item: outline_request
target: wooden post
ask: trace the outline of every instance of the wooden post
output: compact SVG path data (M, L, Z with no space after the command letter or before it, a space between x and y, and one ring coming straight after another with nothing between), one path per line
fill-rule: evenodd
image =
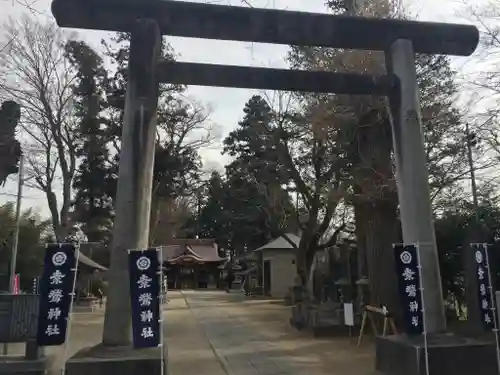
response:
M375 313L383 316L383 325L382 336L387 336L390 327L393 335L399 334L395 325L394 320L391 313L385 308L380 308L373 306L366 305L364 309L360 330L357 343L357 347L359 347L361 343L366 327L368 320L370 320L372 331L375 337L379 335L376 323Z
M389 71L395 74L399 80L399 89L390 98L392 117L393 143L396 162L396 176L404 244L417 244L420 249L420 258L422 269L423 298L425 302L425 309L426 328L428 333L440 332L446 330L446 324L439 266L428 180L427 162L424 145L418 88L416 77L415 57L412 41L400 39L393 43L390 51L386 56L386 63Z
M116 202L116 214L114 226L110 268L108 273L109 285L102 343L108 346L122 346L129 345L131 341L131 323L129 289L129 282L127 249L147 249L148 243L156 128L156 115L159 85L156 75L156 65L161 55L161 35L156 21L148 19L138 19L135 24L131 36L130 57L128 71L128 83L125 104L125 110L122 133L122 141Z

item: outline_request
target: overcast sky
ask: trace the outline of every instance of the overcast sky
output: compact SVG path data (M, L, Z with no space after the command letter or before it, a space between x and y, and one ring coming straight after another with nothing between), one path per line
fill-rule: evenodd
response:
M287 46L280 46L234 42L227 42L180 38L169 38L169 41L182 61L217 63L236 65L275 67L285 67L284 57L287 51ZM212 119L218 126L222 137L235 127L242 114L242 109L245 103L254 92L250 90L198 87L190 87L188 92L190 96L206 105L210 105L212 109ZM404 5L408 9L421 20L445 22L468 22L457 17L457 13L464 7L460 1L448 0L414 0ZM40 20L51 20L50 6L51 0L0 0L0 6L2 10L0 17L2 24L9 16L18 17L27 10L23 3L31 4ZM324 0L252 0L251 3L258 7L297 10L315 12L325 12ZM34 207L44 216L48 215L46 200L42 193L34 189L25 188L23 203L23 208ZM205 168L212 169L221 169L226 161L220 153L220 145L216 145L209 150L202 151ZM78 37L99 48L101 38L107 38L112 34L102 32L78 30ZM0 187L0 204L15 199L16 189L15 178L11 178L4 188ZM210 2L223 4L240 5L241 0L222 0ZM454 65L461 66L465 60L459 58ZM5 41L0 38L0 49ZM482 0L469 0L473 4Z

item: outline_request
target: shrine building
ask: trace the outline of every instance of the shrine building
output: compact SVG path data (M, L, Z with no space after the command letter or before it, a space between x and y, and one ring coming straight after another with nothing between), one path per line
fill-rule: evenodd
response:
M220 256L214 239L172 239L168 245L162 246L161 245L164 265L166 269L168 285L168 289L193 289L220 288L222 276L221 266L225 264L227 259Z

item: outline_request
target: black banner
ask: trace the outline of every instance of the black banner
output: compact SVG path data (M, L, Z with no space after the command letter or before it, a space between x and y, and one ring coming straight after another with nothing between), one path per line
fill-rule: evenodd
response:
M38 294L39 292L39 277L34 277L32 280L32 294Z
M160 281L161 271L157 249L149 249L142 251L130 251L129 256L130 292L132 315L133 343L135 348L157 347L160 343L160 338L161 334L160 329Z
M423 333L424 329L423 322L424 318L422 308L422 293L421 289L418 250L415 245L406 245L398 244L394 246L396 260L396 271L398 278L398 287L401 303L403 304L404 320L406 332L411 335L415 335Z
M41 346L51 346L60 345L65 342L69 311L73 294L73 287L76 262L76 250L73 244L48 244L45 255L43 273L39 284L40 298L37 335L37 343Z
M495 306L491 306L492 296L489 273L489 263L487 253L488 249L488 245L486 244L471 244L472 252L473 250L476 264L477 289L480 313L481 313L481 318L485 328L490 330L494 328L493 313L492 308Z

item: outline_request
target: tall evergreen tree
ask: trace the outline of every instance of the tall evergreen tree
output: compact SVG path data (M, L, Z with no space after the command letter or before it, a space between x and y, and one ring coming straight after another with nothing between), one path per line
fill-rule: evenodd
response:
M224 205L225 185L222 177L218 172L214 171L209 179L203 187L203 192L199 195L198 209L197 228L198 235L203 238L214 238L220 248L228 249L230 244L229 241L230 231L228 218L226 208ZM204 197L202 199L202 193Z
M240 252L244 249L253 249L262 245L271 239L288 231L297 232L297 226L295 210L284 187L288 186L291 180L287 169L282 160L276 139L280 131L276 125L275 114L265 99L258 95L254 95L246 104L243 110L244 116L237 128L224 139L224 153L235 158L233 162L226 166L226 184L225 209L230 212L232 231L232 245Z
M244 118L238 123L238 127L227 136L224 140L224 153L237 158L235 164L244 169L262 183L287 184L289 179L285 167L282 163L275 139L279 135L278 130L275 125L275 115L266 100L259 95L255 95L246 103L243 110L244 114Z
M72 186L76 191L73 206L75 220L83 224L83 230L91 242L100 242L109 240L113 208L113 196L109 193L114 191L116 182L113 173L113 169L109 162L110 156L108 145L109 140L105 131L106 120L102 115L107 106L105 99L105 85L107 81L107 73L104 67L102 58L88 45L80 41L70 41L66 46L66 56L77 71L77 82L73 87L75 106L75 114L79 121L78 126L80 141L77 145L77 155L81 160Z

